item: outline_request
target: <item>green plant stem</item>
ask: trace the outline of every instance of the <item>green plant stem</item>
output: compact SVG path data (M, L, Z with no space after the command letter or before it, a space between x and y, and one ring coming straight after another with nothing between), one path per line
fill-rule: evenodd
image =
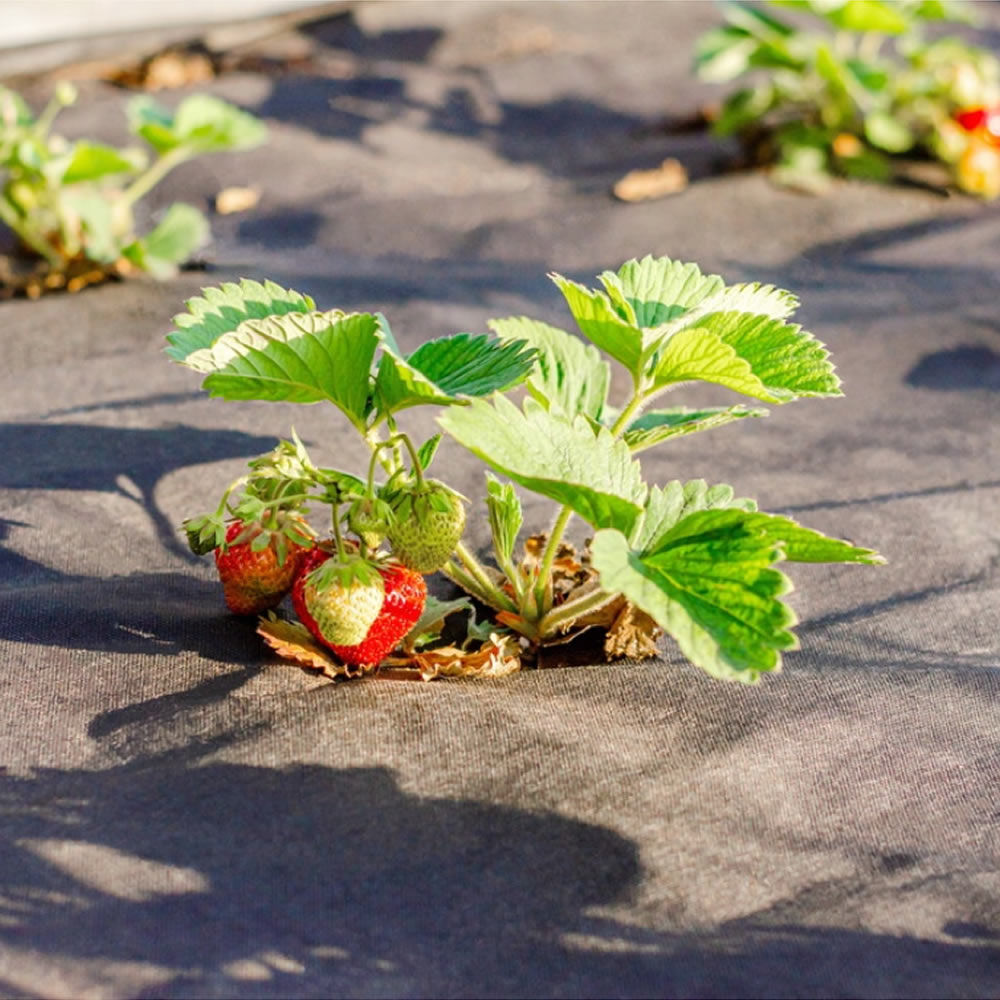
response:
M404 445L410 457L412 468L415 474L417 490L424 489L425 483L421 466L417 452L413 444L408 435L404 432L399 432L392 440Z
M19 214L4 197L0 197L0 219L28 246L46 260L53 269L58 270L62 269L64 262L60 255L41 237L37 235L23 224Z
M116 206L119 211L123 211L123 207L129 209L155 186L173 169L195 155L181 147L177 147L164 154L134 180L122 194Z
M534 596L537 612L542 618L551 610L547 606L547 591L553 563L564 533L573 513L569 506L563 506L549 535L536 578L534 589ZM643 404L646 395L641 385L637 385L630 401L622 411L610 430L613 437L618 439Z
M513 601L491 580L485 569L472 552L460 541L457 545L455 551L464 568L464 572L476 582L478 591L486 603L505 611L516 612L517 608Z
M534 589L534 597L538 616L542 618L549 609L546 605L547 599L548 586L554 561L565 530L573 514L572 508L566 505L560 511L550 532L537 573Z
M631 400L621 412L610 430L612 437L617 438L625 431L633 418L642 406L646 398L646 394L642 391L641 387L638 386Z
M542 639L557 633L565 626L570 625L579 618L588 613L599 609L616 598L616 594L606 592L599 589L567 601L546 613L538 624L538 632Z

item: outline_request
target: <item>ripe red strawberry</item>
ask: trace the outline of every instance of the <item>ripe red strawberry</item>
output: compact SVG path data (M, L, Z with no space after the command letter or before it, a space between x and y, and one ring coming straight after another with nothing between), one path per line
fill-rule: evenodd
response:
M422 485L408 485L384 496L392 511L393 518L387 530L387 536L394 556L406 566L421 573L432 573L444 566L460 541L465 527L466 513L461 497L442 482L427 479Z
M269 532L261 525L235 521L227 528L225 544L215 549L215 558L227 606L234 613L243 615L258 614L278 605L291 588L302 560L309 550L279 532ZM253 542L266 533L270 536L263 547L255 550Z
M326 593L320 596L313 591L310 602L310 578L315 581L314 571L330 558L330 554L319 548L306 555L292 590L292 600L297 616L317 640L329 648L344 662L353 666L376 666L389 654L420 618L426 598L426 584L420 574L394 562L375 564L383 585L383 600L375 618L361 641L349 645L332 642L325 636L310 608L316 609L318 598L324 616L335 611L335 617L349 617L355 609L348 589L335 581L327 584Z

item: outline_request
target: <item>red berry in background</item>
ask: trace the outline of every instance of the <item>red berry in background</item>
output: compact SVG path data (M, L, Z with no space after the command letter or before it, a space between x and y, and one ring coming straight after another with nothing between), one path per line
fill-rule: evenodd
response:
M978 107L963 110L954 114L954 119L965 131L975 134L985 141L995 145L1000 145L1000 107Z
M227 606L233 613L243 615L257 614L277 606L288 593L295 579L300 563L309 550L286 537L279 541L276 532L269 532L270 537L266 546L255 551L252 542L267 530L258 525L248 525L236 520L227 528L225 544L215 549L215 559ZM284 549L284 559L280 554L280 549Z
M308 575L330 557L329 553L318 548L306 554L292 589L292 600L297 616L317 640L336 654L344 663L354 666L376 666L387 657L416 623L422 613L426 598L426 585L422 575L397 563L392 562L379 564L377 568L385 586L382 606L375 620L360 643L348 646L331 643L323 635L307 604ZM346 588L339 589L334 585L333 592L326 595L327 607L341 603L340 613L350 614L350 595Z
M986 121L987 113L985 108L980 107L965 110L955 113L954 118L957 123L965 130L971 132L978 130Z

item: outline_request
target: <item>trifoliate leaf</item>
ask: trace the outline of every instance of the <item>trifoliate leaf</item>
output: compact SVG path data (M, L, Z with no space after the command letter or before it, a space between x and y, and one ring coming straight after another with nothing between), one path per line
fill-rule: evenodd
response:
M610 367L595 347L564 331L545 323L525 317L510 317L491 321L487 324L504 342L522 340L536 350L535 366L526 383L529 392L547 408L556 407L571 418L581 413L600 422L607 397L610 380Z
M519 497L511 484L502 483L487 471L487 495L486 500L495 553L501 565L507 564L511 561L519 532L523 522L522 508Z
M484 396L497 391L504 391L518 384L531 370L534 354L523 342L503 343L486 335L459 334L426 342L404 359L387 349L380 359L375 384L376 405L381 413L388 414L415 405L456 403L467 397Z
M188 365L190 356L211 346L224 334L235 330L243 321L293 313L306 313L315 309L315 304L311 298L292 290L287 290L270 281L262 283L244 278L238 283L225 283L220 286L202 289L202 297L189 299L186 303L188 311L172 318L176 329L166 337L169 345L165 353L174 360Z
M796 648L795 636L788 630L795 622L793 611L779 599L791 589L788 579L771 565L781 558L780 548L764 536L737 522L715 523L729 511L702 511L687 516L667 534L653 554L641 555L630 548L624 535L616 531L598 531L591 545L592 564L598 572L603 590L621 594L655 620L676 642L690 661L718 678L753 683L764 672L780 669L782 650Z
M523 412L501 395L490 402L473 399L468 407L451 407L438 421L457 441L499 472L528 489L568 506L594 527L613 527L629 532L641 510L646 493L639 465L632 459L625 441L615 440L606 429L596 432L583 416L571 421L563 415L548 411L530 398L525 400Z
M254 399L285 402L310 403L327 400L337 405L363 434L370 390L370 370L375 351L380 341L377 322L372 314L343 314L336 311L329 313L289 314L244 322L235 331L223 335L208 352L206 363L210 372L202 385L213 396L233 400Z
M638 374L642 356L642 333L628 320L624 320L615 310L607 296L600 292L588 290L584 286L556 274L549 276L561 290L581 332L599 348L619 362L634 375Z
M676 480L669 482L661 488L655 486L650 489L641 521L637 525L631 540L632 547L639 553L654 551L658 543L681 519L697 511L719 509L735 509L747 512L755 512L757 508L756 502L751 499L734 497L733 488L726 484L708 485L705 480L698 479L682 483Z
M674 437L714 428L745 417L763 417L768 411L761 409L749 409L743 406L737 406L694 409L682 407L647 412L630 424L623 437L634 454Z
M623 264L617 273L607 271L598 276L610 295L614 289L620 298L627 302L638 326L645 329L656 327L685 313L708 297L721 292L724 286L723 279L717 275L704 275L696 264L679 262L666 257L655 258L649 255L641 260L634 259Z
M138 267L161 279L168 278L177 272L177 267L210 239L210 226L204 215L194 207L183 203L176 203L169 208L163 218L152 231L123 249L122 254Z
M91 181L110 175L137 171L145 164L135 156L108 146L86 141L78 141L74 145L61 177L61 182L68 185L84 181Z

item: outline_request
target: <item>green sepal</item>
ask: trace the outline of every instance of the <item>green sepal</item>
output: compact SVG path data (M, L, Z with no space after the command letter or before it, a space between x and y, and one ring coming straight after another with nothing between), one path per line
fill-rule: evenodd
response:
M436 433L430 438L423 442L417 451L417 460L422 471L426 471L429 467L437 451L443 436L441 433Z

